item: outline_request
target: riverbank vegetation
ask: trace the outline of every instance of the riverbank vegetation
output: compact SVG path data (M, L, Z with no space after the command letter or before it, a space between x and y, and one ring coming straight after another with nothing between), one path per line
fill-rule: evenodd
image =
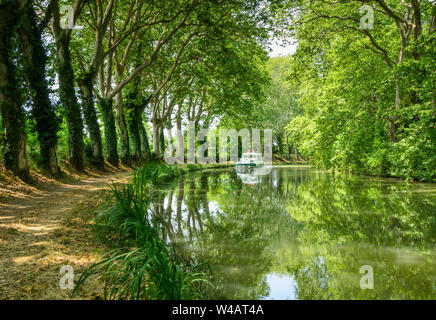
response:
M183 128L191 121L199 128L208 128L214 120L230 115L235 118L248 118L263 94L263 85L269 81L263 66L268 58L265 48L275 7L264 6L263 1L170 1L121 1L5 0L0 3L1 30L0 47L1 80L0 84L1 130L3 134L1 149L1 160L5 168L20 177L26 178L31 170L37 169L56 176L62 166L72 167L79 173L89 166L103 170L108 166L139 164L145 161L162 158L166 143L164 137L171 128Z
M0 0L0 195L4 209L1 214L0 245L5 253L0 262L6 271L0 279L0 290L5 282L9 288L1 296L9 297L18 286L25 288L26 298L35 296L33 285L20 283L17 276L50 264L44 271L51 276L60 263L70 263L85 271L76 284L75 297L80 296L94 277L103 280L105 299L201 299L209 296L241 298L234 290L235 280L219 284L225 274L241 283L258 281L263 288L249 293L249 298L266 296L266 285L263 280L273 256L258 257L281 227L277 220L293 228L285 236L302 229L300 242L311 246L315 240L341 244L356 240L372 245L425 247L428 263L433 269L434 223L432 187L424 187L426 196L414 195L409 183L394 189L395 179L381 187L364 177L323 174L311 183L306 176L318 175L318 168L412 181L436 182L436 3L430 0L375 0L327 1L291 0L92 0ZM273 163L310 163L313 169L275 167L265 176L217 170L234 150L232 144L223 146L218 133L231 130L239 136L232 141L243 142L252 129L260 129L261 152L272 150ZM114 184L103 209L96 193L89 202L78 205L78 198L87 198L87 192L97 192L114 176L120 184ZM94 252L77 265L66 249L74 247L74 256L93 251L98 239L107 254L87 268L98 254ZM186 246L200 235L219 247L215 252ZM270 49L273 42L293 43L293 51L280 57ZM211 166L214 174L188 179L185 192L184 174ZM216 261L215 288L209 288L210 270L202 261ZM185 152L172 166L164 162L176 154L174 148ZM328 254L333 262L337 248L328 246ZM244 256L237 265L234 258L242 247ZM308 258L304 257L295 269L296 276ZM272 131L272 143L265 140L267 129ZM205 146L216 147L216 158ZM130 173L134 173L130 183L122 184ZM349 186L350 180L363 178L358 184ZM176 199L170 184L178 185ZM35 191L42 191L40 197L33 203ZM306 281L310 275L302 273L300 281ZM392 203L383 198L391 191ZM185 241L184 232L190 233L190 241ZM178 226L170 224L175 214ZM238 158L244 149L238 144ZM183 211L188 219L183 227ZM251 267L262 262L257 271ZM81 182L86 190L79 192Z
M303 155L311 160L314 165L359 173L384 176L395 176L411 180L436 181L436 7L433 1L350 1L346 2L300 1L298 5L289 7L290 30L298 45L295 54L289 58L287 76L296 95L298 105L302 113L293 118L287 127L292 143L296 144Z
M131 166L162 158L169 142L175 140L174 129L185 129L192 123L196 129L273 129L273 150L276 156L294 160L308 160L316 166L374 175L393 176L411 180L434 181L436 169L435 97L436 7L431 1L369 1L331 2L249 0L245 1L222 0L218 2L197 0L160 1L72 0L2 0L0 6L1 29L0 48L0 97L2 142L0 147L3 169L25 179L33 169L56 177L65 166L82 173L87 166L103 170L109 166ZM273 40L294 41L296 52L290 56L269 58L267 49Z
M97 276L105 280L104 299L195 299L204 298L205 288L208 284L208 269L206 265L195 262L193 258L176 252L174 243L168 243L160 228L162 218L152 205L159 192L159 187L186 172L200 169L198 165L189 166L186 169L159 163L150 162L134 172L132 182L127 184L117 185L112 186L112 194L108 201L108 205L95 216L95 229L100 240L111 248L102 260L90 266L82 275L76 285L73 295L78 293L84 282L91 276Z
M167 183L156 186L161 191L153 197L153 210L159 218L159 230L169 242L175 244L176 252L208 264L212 271L207 278L211 285L206 286L205 299L432 299L434 295L435 249L436 218L434 214L436 201L434 185L426 183L409 183L396 179L349 175L319 170L306 166L278 166L273 168L271 174L254 177L248 173L237 174L234 169L208 170L186 173ZM362 290L359 283L362 275L359 271L364 264L375 268L374 290Z

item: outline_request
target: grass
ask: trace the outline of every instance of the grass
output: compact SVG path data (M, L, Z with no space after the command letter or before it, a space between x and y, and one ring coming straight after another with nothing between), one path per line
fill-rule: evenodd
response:
M79 293L80 288L87 279L94 276L103 278L105 282L104 299L199 299L204 298L208 274L206 266L192 261L192 259L180 258L171 244L167 244L162 238L157 229L156 220L150 207L154 193L153 186L168 182L191 168L184 169L174 166L156 163L148 163L134 172L132 183L112 186L112 200L96 217L96 230L99 238L108 243L112 248L102 260L90 266L80 277L73 292L73 296Z

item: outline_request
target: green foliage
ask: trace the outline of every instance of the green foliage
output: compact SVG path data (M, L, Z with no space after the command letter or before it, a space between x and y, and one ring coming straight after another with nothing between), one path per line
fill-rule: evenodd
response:
M393 176L411 180L436 181L436 135L435 120L436 83L434 72L436 65L435 53L436 49L435 34L429 26L435 10L423 2L420 6L421 29L409 34L406 43L398 36L399 27L394 19L376 4L374 29L363 31L359 25L359 9L362 2L334 3L301 1L304 5L293 18L294 22L292 30L299 44L296 54L290 59L289 80L296 87L299 107L305 111L302 117L293 119L287 127L287 131L301 152L317 166L373 175ZM407 8L402 4L389 3L395 12L404 12Z
M175 177L181 174L181 170L178 167L164 164L162 163L151 162L147 162L139 169L136 172L133 179L133 184L136 185L142 186L144 183L149 182L155 185L169 181Z
M100 238L116 247L101 261L92 265L82 274L73 293L78 293L80 287L90 276L99 275L105 280L105 299L195 299L202 298L207 280L204 265L195 263L190 259L182 259L176 253L172 244L167 244L160 233L157 224L156 218L151 209L151 203L156 194L152 187L169 181L180 173L179 168L156 163L149 163L135 172L133 182L125 185L113 186L113 204L101 211L96 218L96 226Z
M188 171L194 171L199 169L200 167L200 165L198 164L187 164L186 167Z
M273 168L272 175L259 176L256 182L246 180L233 169L204 171L183 176L176 183L164 185L154 202L157 211L162 217L160 225L169 240L177 244L177 251L195 255L201 261L209 264L213 272L206 297L214 299L260 299L276 294L276 288L288 288L288 294L300 299L430 299L434 296L436 225L436 201L434 185L426 183L410 183L397 180L350 175L313 169L306 166L282 166ZM374 290L362 290L358 284L362 275L358 272L362 265L372 265L375 272ZM292 285L267 281L270 274L293 278Z

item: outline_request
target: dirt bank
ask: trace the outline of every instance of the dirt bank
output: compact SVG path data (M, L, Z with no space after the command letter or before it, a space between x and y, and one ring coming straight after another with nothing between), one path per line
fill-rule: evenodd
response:
M27 193L22 193L11 198L0 198L0 299L67 299L71 297L71 290L62 290L59 284L61 276L59 272L62 265L69 265L73 267L76 280L78 274L93 261L97 259L101 249L94 239L90 229L92 213L101 206L108 192L110 183L126 183L131 175L125 171L96 177L87 177L78 182L67 182L50 185L43 190ZM101 284L97 282L90 282L81 292L85 293L84 298L99 298L101 291Z

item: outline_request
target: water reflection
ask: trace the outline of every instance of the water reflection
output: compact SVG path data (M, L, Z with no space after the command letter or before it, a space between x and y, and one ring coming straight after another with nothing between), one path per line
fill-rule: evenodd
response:
M311 169L307 167L274 167L270 175L257 175L257 183L249 183L233 170L224 170L193 173L168 186L161 192L152 207L167 240L173 242L181 253L188 252L211 265L214 275L210 298L222 299L365 299L369 298L396 299L436 299L436 283L436 187L431 184L407 184L397 180L336 175ZM359 285L361 276L359 270L362 265L371 265L374 269L374 290L362 290Z
M271 172L272 168L271 166L253 167L245 167L239 166L241 167L236 167L236 172L238 177L244 184L253 185L261 182L263 176L269 175Z
M266 281L269 288L269 292L267 296L261 297L262 300L295 300L297 297L297 291L298 285L293 276L276 274L274 273L270 273L265 276Z

